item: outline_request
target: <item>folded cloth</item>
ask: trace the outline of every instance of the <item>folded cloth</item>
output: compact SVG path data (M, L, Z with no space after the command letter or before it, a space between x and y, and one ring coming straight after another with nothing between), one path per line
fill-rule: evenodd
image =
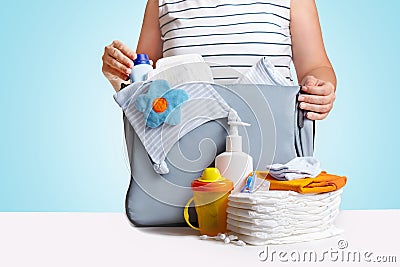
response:
M297 157L285 164L275 164L266 166L269 171L270 175L276 179L281 180L291 180L309 177L309 178L314 177L321 173L320 162L316 158L312 157Z
M302 194L315 193L323 193L335 191L344 187L347 181L347 177L343 176L339 176L327 173L326 171L322 171L319 175L314 178L307 178L299 179L288 181L279 181L275 179L268 173L264 178L270 182L270 190L288 190L297 192ZM257 175L265 175L267 172L257 172Z
M293 86L293 82L287 79L281 74L275 70L275 66L271 63L268 57L263 57L253 66L240 78L235 82L238 83L265 84L272 85Z

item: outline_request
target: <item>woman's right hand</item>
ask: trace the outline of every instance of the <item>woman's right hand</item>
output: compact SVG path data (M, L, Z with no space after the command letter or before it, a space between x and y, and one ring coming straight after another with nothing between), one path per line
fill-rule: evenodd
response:
M104 53L102 57L103 64L102 71L105 76L111 83L117 91L116 85L117 86L119 85L115 83L117 80L119 84L123 81L129 80L129 75L133 66L133 61L136 57L136 53L123 43L121 41L115 40L109 45L105 47Z

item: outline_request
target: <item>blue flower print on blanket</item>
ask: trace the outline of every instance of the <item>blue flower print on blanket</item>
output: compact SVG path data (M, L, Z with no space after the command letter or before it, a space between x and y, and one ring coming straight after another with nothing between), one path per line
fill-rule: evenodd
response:
M176 89L171 89L170 86L166 80L156 80L151 83L148 93L139 95L135 103L135 108L144 113L146 125L151 128L156 128L165 123L172 125L178 125L181 120L181 115L180 106L190 98L184 90Z

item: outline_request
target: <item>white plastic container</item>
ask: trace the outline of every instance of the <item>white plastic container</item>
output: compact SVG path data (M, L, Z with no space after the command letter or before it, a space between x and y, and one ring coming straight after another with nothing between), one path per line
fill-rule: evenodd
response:
M240 190L240 186L250 173L253 172L253 160L251 156L247 154L242 151L242 137L238 133L238 126L249 126L251 125L243 122L229 122L230 128L229 134L226 138L226 152L223 153L217 156L215 160L215 167L218 168L222 176L227 178L234 182L235 187L234 191Z
M143 81L147 79L147 74L154 69L151 66L149 58L147 54L137 54L137 58L134 61L134 65L131 72L130 77L131 82Z

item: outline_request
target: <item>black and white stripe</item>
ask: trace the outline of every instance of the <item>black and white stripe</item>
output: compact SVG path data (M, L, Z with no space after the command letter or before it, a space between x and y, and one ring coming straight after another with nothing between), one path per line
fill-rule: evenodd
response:
M290 65L292 58L291 41L289 28L290 20L290 0L266 0L262 1L252 0L159 0L159 16L163 45L163 57L175 55L193 53L201 54L211 65L215 81L223 83L229 83L252 66L263 56L269 56L272 63L283 76L291 80Z

